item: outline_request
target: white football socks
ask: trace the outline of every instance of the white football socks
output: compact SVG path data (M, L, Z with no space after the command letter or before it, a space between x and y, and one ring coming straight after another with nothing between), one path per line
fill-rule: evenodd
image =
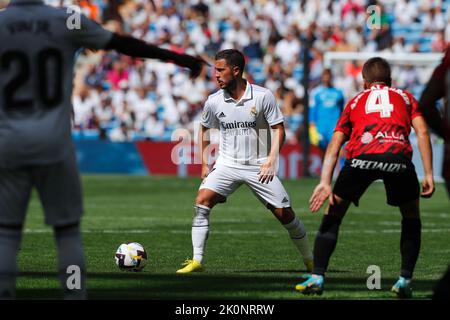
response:
M209 216L211 209L205 206L201 205L196 205L194 208L195 212L192 224L192 233L193 255L193 259L201 263L203 259L204 250L209 233Z
M313 260L312 250L310 249L307 235L306 230L302 222L301 222L296 215L295 217L290 223L282 225L288 232L291 239L296 247L300 253L305 263Z

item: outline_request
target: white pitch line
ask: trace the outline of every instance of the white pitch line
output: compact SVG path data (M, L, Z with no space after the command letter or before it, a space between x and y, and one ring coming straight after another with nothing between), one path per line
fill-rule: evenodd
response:
M130 216L123 216L121 217L114 217L113 220L115 221L119 220L128 221L132 220L156 222L160 221L181 222L192 222L192 216L188 216L185 218L163 217L152 217ZM250 222L255 223L254 219L247 218L249 219L235 218L220 218L216 219L212 218L214 223L241 223ZM86 217L82 221L89 220L95 221L96 219L103 220L103 219L107 220L111 220L113 218L110 216L92 216ZM267 221L261 221L264 223Z
M136 216L121 216L112 218L111 216L97 215L86 215L83 220L90 220L95 221L96 219L101 220L110 220L112 219L116 221L120 220L127 221L134 220L155 222L160 221L183 222L190 221L192 216L187 216L184 218L165 216L167 217ZM224 223L235 223L248 222L257 223L251 218L246 219L244 218L223 218L219 215L211 218L211 222ZM394 221L380 221L376 224L385 225L389 225L396 224L400 225L401 218L399 214L398 216L393 216ZM423 213L422 216L431 217L443 218L450 219L450 213L446 214L442 213ZM344 221L344 223L350 225L364 223L366 222L348 221ZM390 213L383 214L380 212L370 212L367 214L376 215L390 215ZM432 222L422 222L424 224ZM261 221L265 223L267 221Z
M124 209L128 211L139 212L144 212L148 213L148 216L133 216L115 217L112 219L145 219L152 220L156 218L151 217L152 212L156 210L161 210L161 206L157 205L145 205L143 204L130 206L126 205L114 204L115 209ZM227 214L227 212L236 212L240 213L245 212L251 212L260 211L262 215L270 213L262 207L260 208L244 208L237 206L230 206L225 208L215 209L212 214L213 216ZM395 218L401 218L400 213L398 209L393 208L393 211L378 211L350 210L345 216L360 215L391 216ZM85 219L111 219L111 216L97 215L93 214L89 207L96 208L94 209L103 208L107 209L105 205L90 204L86 206L86 210ZM450 219L450 209L449 212L436 212L422 211L420 215L424 217ZM294 208L294 210L297 214L301 214L299 218L308 217L321 216L321 213L312 214L307 208ZM171 205L169 209L180 209L186 212L186 216L191 216L193 211L193 205L192 208L181 206L175 206ZM173 217L164 218L165 219L173 221ZM162 217L156 219L163 219ZM217 213L216 211L221 211Z
M393 215L398 214L399 218L401 213L397 210L392 211L394 212L378 211L357 211L349 212L345 215L357 214L366 215ZM450 219L450 209L449 212L422 212L419 214L423 217L428 217L439 218Z
M156 229L132 229L128 230L112 229L86 229L81 231L82 233L91 234L139 234L154 233ZM210 233L215 234L255 234L259 235L264 234L270 235L283 233L282 231L272 230L229 230L225 231L217 230L211 230ZM385 233L387 234L400 233L401 230L397 228L398 229L366 230L343 230L339 233L348 234L370 234ZM46 234L53 233L53 229L25 229L24 232L26 234ZM450 232L450 228L441 228L431 229L423 228L421 233L437 233ZM175 234L190 234L192 230L172 230L168 233ZM314 234L317 232L313 232Z

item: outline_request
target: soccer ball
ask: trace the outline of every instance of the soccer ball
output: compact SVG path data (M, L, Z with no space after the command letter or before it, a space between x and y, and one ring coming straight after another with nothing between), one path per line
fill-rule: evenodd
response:
M147 253L144 247L140 244L136 242L132 242L128 243L124 243L120 245L116 252L115 256L115 260L116 264L121 270L134 271L140 271L144 268L147 263Z

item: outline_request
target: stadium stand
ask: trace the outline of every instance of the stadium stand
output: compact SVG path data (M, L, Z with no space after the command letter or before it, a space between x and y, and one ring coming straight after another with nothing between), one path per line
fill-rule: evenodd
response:
M247 59L247 78L274 91L286 117L288 140L298 141L302 118L304 88L301 83L303 72L301 34L310 34L313 38L310 78L312 89L319 84L323 68L323 55L325 51L394 52L442 52L450 40L450 0L399 0L335 0L308 1L280 0L191 0L181 1L159 0L123 0L119 1L101 0L45 0L50 4L58 6L79 5L84 13L107 27L177 51L200 55L211 60L217 50L234 47L243 51ZM134 141L141 140L168 141L176 128L187 128L192 131L207 95L216 90L212 68L207 69L194 83L177 66L153 61L141 61L103 52L82 52L78 70L74 98L74 139L109 139L113 141ZM418 98L429 74L420 69L404 66L392 70L397 86L409 90ZM340 74L335 74L335 85L344 90L346 99L361 89L360 80L361 63L349 62ZM369 14L366 8L376 4L380 14L381 28L370 30L366 24Z

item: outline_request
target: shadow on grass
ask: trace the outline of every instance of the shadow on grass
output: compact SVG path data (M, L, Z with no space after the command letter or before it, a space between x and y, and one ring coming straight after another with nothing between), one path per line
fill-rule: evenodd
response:
M269 299L273 298L278 299L300 299L304 296L294 291L294 285L300 281L300 277L289 277L264 274L259 276L246 274L210 274L206 273L185 275L123 272L117 273L88 273L89 299L167 299L171 300L192 299ZM345 299L366 299L372 296L377 299L389 299L388 290L397 279L391 278L383 278L381 285L383 290L369 291L366 287L367 278L359 277L344 277L334 275L326 279L326 289L331 295L325 295L320 298ZM17 299L60 299L62 290L50 288L48 289L17 289ZM436 284L436 281L416 279L413 286L415 294L427 298ZM34 279L49 278L57 279L57 273L22 272L19 277ZM382 295L373 296L376 291Z
M307 269L295 269L297 270L292 269L288 270L284 269L280 270L272 269L266 269L268 270L263 269L260 269L256 270L237 270L234 272L239 273L296 273L300 274L307 273ZM348 273L352 271L346 270L340 270L332 269L327 272L334 273Z

